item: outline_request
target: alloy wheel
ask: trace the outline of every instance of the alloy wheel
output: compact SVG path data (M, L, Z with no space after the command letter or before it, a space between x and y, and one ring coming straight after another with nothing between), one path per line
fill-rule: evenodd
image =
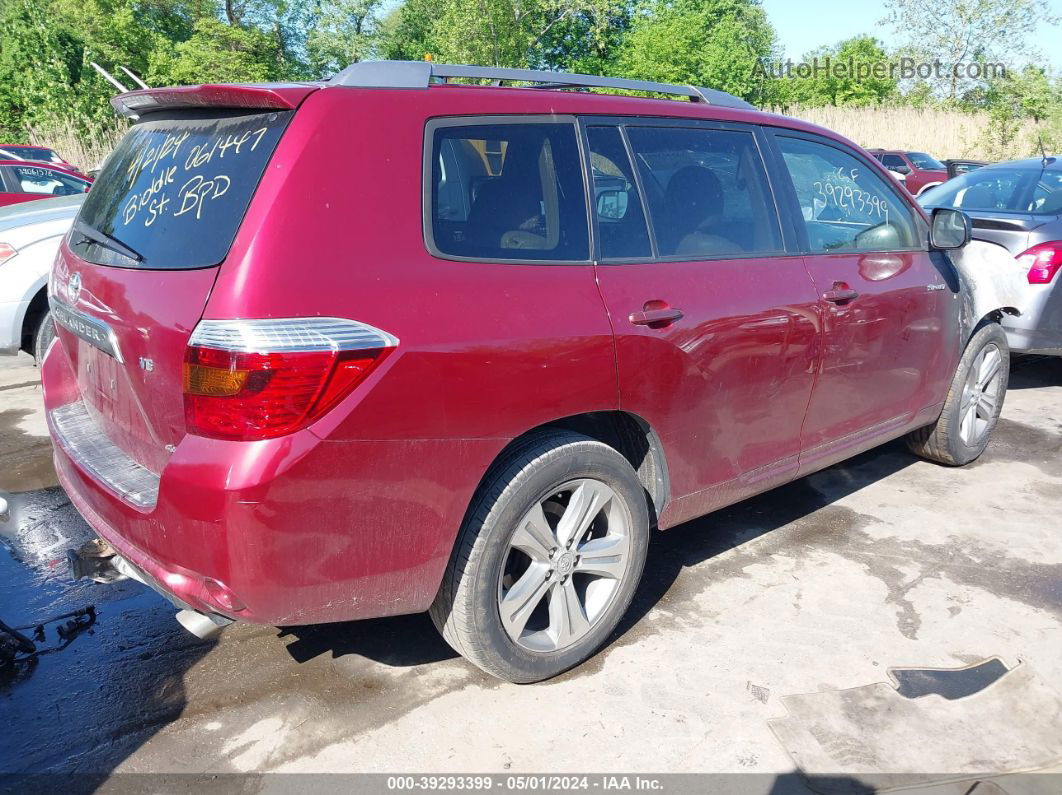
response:
M976 446L986 434L993 419L1001 397L1001 375L1003 359L1000 349L995 344L988 344L979 352L972 365L964 387L960 407L959 435L963 442L970 447Z
M498 587L498 607L503 627L515 644L534 652L555 652L572 645L584 637L607 612L629 568L631 548L631 519L627 508L613 489L599 480L586 478L564 483L535 504L522 518L509 544Z

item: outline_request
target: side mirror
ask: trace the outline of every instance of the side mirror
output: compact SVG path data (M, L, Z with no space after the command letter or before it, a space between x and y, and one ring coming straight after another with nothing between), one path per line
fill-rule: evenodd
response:
M970 241L972 232L971 222L968 216L963 212L949 208L937 208L932 211L929 243L932 249L949 250L961 248Z
M616 190L604 190L597 195L597 211L600 218L617 221L625 217L628 206L628 191Z
M905 175L909 175L911 172L911 168L906 165L898 165L890 167L892 168L890 169Z

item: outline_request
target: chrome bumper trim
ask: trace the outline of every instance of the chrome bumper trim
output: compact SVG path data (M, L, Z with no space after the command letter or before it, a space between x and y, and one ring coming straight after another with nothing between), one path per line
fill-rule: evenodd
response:
M49 411L48 417L55 441L74 462L122 499L138 509L153 509L157 502L160 477L136 462L102 434L97 424L83 403L79 401Z

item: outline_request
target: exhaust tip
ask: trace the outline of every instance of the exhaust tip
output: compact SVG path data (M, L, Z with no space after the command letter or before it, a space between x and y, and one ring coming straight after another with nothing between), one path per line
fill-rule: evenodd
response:
M227 626L232 623L232 620L222 616L211 616L195 611L186 609L176 612L176 619L182 627L200 639L210 639L216 637Z

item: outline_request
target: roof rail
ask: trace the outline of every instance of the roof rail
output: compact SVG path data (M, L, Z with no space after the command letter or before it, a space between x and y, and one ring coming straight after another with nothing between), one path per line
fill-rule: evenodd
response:
M534 83L546 88L595 87L656 93L689 97L691 101L732 108L755 109L753 105L735 96L715 89L676 85L647 81L524 69L442 64L426 61L365 61L351 64L329 80L329 85L371 88L426 88L434 81L446 82L449 78L464 78L494 81L494 85L513 81Z

